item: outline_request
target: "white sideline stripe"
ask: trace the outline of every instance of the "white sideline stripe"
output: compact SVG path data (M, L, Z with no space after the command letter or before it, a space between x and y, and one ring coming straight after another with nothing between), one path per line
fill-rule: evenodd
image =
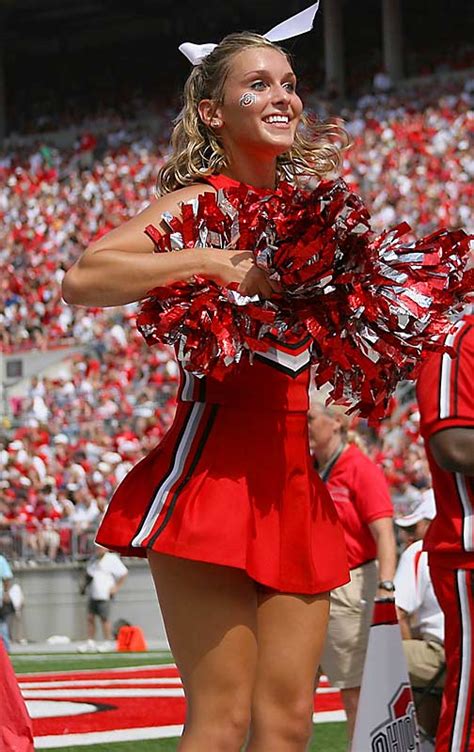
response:
M74 680L76 679L67 680L26 682L18 681L21 690L45 689L77 687L112 687L118 684L135 685L140 684L161 686L174 685L181 687L182 683L179 677L164 677L162 678L142 678L124 679L118 678L101 680L92 678L87 680Z
M92 669L87 669L75 668L62 671L58 671L24 672L24 674L18 674L18 676L34 676L38 675L42 676L47 675L52 676L72 674L84 674L113 673L141 671L155 671L165 669L173 669L177 670L176 664L171 663L167 664L151 664L134 666L109 668L105 667ZM84 655L76 656L81 663L85 658L93 658L97 659L102 653L89 656ZM40 659L44 661L44 657Z
M346 714L344 710L334 710L330 711L325 711L317 712L313 713L313 723L317 724L320 723L329 723L343 721L347 720Z
M140 741L152 739L172 738L181 736L183 729L183 725L170 725L172 726L152 727L147 727L135 729L124 729L111 731L42 736L38 736L34 738L35 749L48 749L59 748L67 746L87 746L102 743L109 743L127 741Z
M184 690L180 688L173 688L170 687L161 689L124 688L108 689L67 689L48 690L47 688L34 690L22 690L23 699L50 699L73 698L94 698L98 697L102 699L108 698L131 697L184 697Z
M100 732L43 736L37 736L34 741L36 749L50 749L68 746L87 746L102 743L110 743L126 741L138 741L167 738L172 738L181 736L183 729L183 725L173 725L175 726L149 727ZM313 713L313 723L328 723L346 720L345 712L342 710Z

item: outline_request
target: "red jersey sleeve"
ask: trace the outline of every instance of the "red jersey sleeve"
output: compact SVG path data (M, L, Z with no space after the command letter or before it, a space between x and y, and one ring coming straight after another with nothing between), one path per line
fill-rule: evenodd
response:
M445 338L445 343L454 349L454 354L444 353L434 353L423 364L417 384L417 397L420 410L420 428L422 435L426 438L441 430L454 427L474 427L474 317L469 316L458 322L454 331Z
M391 499L387 482L383 473L366 455L360 452L354 472L354 487L355 492L354 501L357 507L361 519L367 524L383 517L393 517L393 505Z

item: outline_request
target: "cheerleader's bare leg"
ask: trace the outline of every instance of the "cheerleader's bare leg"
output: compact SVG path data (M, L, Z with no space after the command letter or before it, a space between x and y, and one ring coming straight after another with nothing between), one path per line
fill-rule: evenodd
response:
M185 730L178 747L180 752L239 752L245 743L249 731L252 696L257 664L257 590L254 582L241 570L168 556L150 551L149 560L171 648L182 678L188 705Z
M313 698L314 682L326 633L329 611L329 597L327 593L315 596L304 596L277 593L271 594L261 593L259 597L257 613L257 629L258 651L256 678L253 697L251 719L251 731L247 752L303 752L307 749L312 730Z

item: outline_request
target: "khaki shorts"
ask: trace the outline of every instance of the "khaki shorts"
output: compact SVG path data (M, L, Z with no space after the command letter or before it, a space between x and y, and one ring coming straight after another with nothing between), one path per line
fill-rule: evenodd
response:
M351 578L350 582L331 592L330 601L330 616L327 636L321 659L321 671L327 675L332 685L340 689L360 687L361 683L370 627L372 618L373 605L378 583L378 571L376 562L372 561L350 571Z
M445 653L444 648L440 643L426 639L412 639L403 641L403 646L407 662L410 677L410 681L413 687L423 687L430 683L440 669L445 663ZM439 688L444 686L445 674L443 673L439 678L435 686Z

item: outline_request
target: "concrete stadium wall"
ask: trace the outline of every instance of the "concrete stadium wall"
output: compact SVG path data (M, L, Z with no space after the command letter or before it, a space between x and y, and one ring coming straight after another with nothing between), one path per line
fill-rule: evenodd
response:
M23 611L23 623L26 639L31 642L43 641L53 635L64 635L73 640L86 640L86 612L87 596L81 596L79 591L84 567L77 564L65 564L67 565L41 566L16 570L13 575L22 588L25 596L25 603ZM146 562L131 560L124 560L130 572L125 582L113 602L111 616L112 622L119 618L123 618L142 628L147 639L166 644L166 636L151 576ZM96 637L102 639L100 627Z
M83 352L86 348L77 344L72 345L67 345L43 351L35 349L15 352L16 353L2 354L0 361L0 377L4 386L11 387L25 379L29 379L33 376L65 360L74 354L79 352Z

